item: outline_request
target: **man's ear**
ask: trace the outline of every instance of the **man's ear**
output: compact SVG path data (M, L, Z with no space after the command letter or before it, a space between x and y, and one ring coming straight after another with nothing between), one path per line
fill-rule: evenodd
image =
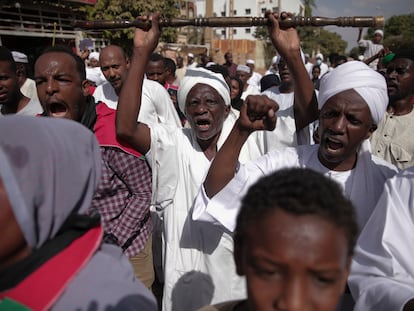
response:
M366 139L370 138L373 133L377 128L377 125L376 124L372 124L367 134Z
M82 85L82 93L84 97L85 95L85 97L89 95L90 95L89 90L89 88L90 84L88 80L83 80Z

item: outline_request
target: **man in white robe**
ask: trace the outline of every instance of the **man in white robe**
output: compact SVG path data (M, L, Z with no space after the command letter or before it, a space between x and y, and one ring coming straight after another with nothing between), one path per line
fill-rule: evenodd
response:
M414 189L414 168L410 167L387 181L384 191L372 215L361 234L358 241L352 265L351 274L349 278L349 286L356 303L354 311L387 311L391 310L400 311L414 310L414 270L412 252L414 241L414 207L413 203Z
M241 199L252 183L262 176L284 167L307 167L323 173L338 181L342 186L345 194L353 203L356 208L359 227L363 227L371 214L383 189L385 180L395 174L397 170L394 166L370 154L368 139L385 111L388 102L385 79L361 62L350 62L340 66L322 79L319 100L321 111L319 131L321 139L320 145L305 145L294 148L287 148L283 151L271 151L255 161L244 164L237 163L237 151L253 130L268 128L274 113L274 107L249 107L242 109L238 120L226 142L216 155L202 188L196 200L192 219L223 224L228 230L233 231ZM346 77L353 77L352 81Z

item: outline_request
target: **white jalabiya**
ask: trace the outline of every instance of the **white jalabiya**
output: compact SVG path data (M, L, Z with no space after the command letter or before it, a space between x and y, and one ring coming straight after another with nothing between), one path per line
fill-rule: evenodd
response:
M384 191L372 215L361 234L357 244L356 253L353 260L351 274L349 278L349 285L356 304L354 311L387 311L392 310L401 311L407 301L414 298L414 272L413 257L414 235L414 206L413 202L414 192L414 168L410 168L401 172L393 178L387 181Z
M277 112L277 117L276 128L272 131L262 131L263 142L259 142L259 146L263 146L262 155L273 150L280 150L287 147L294 147L298 145L311 143L311 136L312 131L307 126L297 134L294 111L294 92L286 93L281 93L278 86L274 86L261 93L278 103L279 109Z
M164 123L176 125L178 127L182 127L180 120L168 93L162 85L152 80L144 79L142 93L142 98L141 109L138 117L138 121L148 124L153 123ZM105 103L110 109L117 109L118 97L110 83L104 83L96 88L93 94L96 102L101 101Z
M385 180L393 175L398 171L395 167L383 160L371 155L368 147L369 142L365 141L358 155L356 167L350 171L346 172L331 171L320 163L317 155L319 145L304 145L293 148L287 148L283 151L272 151L254 161L239 165L239 169L233 179L218 193L209 200L203 186L198 195L194 206L193 219L221 224L231 231L235 229L236 218L240 208L241 199L250 187L254 183L261 177L270 174L278 169L290 167L303 167L310 168L329 176L341 184L345 194L353 203L357 211L358 224L363 228L383 190Z
M163 221L164 228L163 241L163 261L165 282L163 304L163 311L178 310L192 311L209 304L229 300L246 298L245 285L244 279L236 275L233 257L233 241L231 232L222 227L203 222L193 221L191 215L194 199L209 168L210 162L205 156L199 145L191 129L178 129L161 125L151 125L151 150L146 156L152 168L153 176L153 202ZM234 117L229 116L226 120L218 147L222 145L224 138L231 128L234 122ZM254 154L258 155L257 151L250 153L256 148L254 144L248 144L242 150L241 158L248 159ZM248 152L248 146L252 147Z
M251 84L248 84L247 88L242 94L241 99L244 100L250 95L258 95L260 94L260 90L259 87Z
M164 284L163 311L178 310L192 311L207 305L223 301L246 298L246 294L244 278L239 277L236 273L233 257L233 241L231 232L222 227L203 222L193 221L191 216L194 200L209 168L210 162L206 157L199 145L192 129L178 129L166 125L150 124L151 142L150 151L145 155L152 169L153 183L153 196L152 203L163 221L163 250ZM180 106L185 105L185 100L188 94L196 84L203 83L214 87L223 98L226 105L230 105L230 95L228 86L221 75L202 68L188 69L186 75L182 80L178 94ZM249 140L241 150L240 161L248 161L259 154L257 146ZM231 111L225 122L216 148L220 148L235 122L236 115Z

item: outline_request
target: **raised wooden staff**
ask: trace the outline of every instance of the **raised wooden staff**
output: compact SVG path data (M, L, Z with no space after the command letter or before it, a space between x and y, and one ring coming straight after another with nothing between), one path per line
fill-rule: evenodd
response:
M317 26L317 27L333 25L341 27L382 27L384 24L384 16L365 16L343 17L330 18L328 17L312 17L294 16L278 21L282 27L311 26ZM170 18L160 18L159 23L160 27L182 27L186 26L209 27L240 27L267 26L270 22L269 18L261 17L212 17L210 18L196 18L192 19ZM148 31L151 27L151 22L148 20L141 20L137 19L132 21L126 20L105 20L85 21L77 20L73 22L74 28L103 30L106 29L120 29L132 27L136 27Z

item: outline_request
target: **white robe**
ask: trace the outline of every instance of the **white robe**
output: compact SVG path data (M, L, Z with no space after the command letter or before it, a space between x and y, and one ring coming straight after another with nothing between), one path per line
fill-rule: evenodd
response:
M163 220L164 228L163 240L164 244L163 259L165 281L164 286L163 311L178 310L192 311L207 305L229 300L246 298L244 278L239 277L236 273L233 257L233 240L231 232L222 227L203 222L193 221L191 216L194 199L209 168L210 162L206 157L197 142L195 135L191 129L178 129L162 125L156 124L150 126L151 132L151 149L146 155L152 169L153 179L153 203ZM226 120L218 144L218 148L222 145L234 122L235 116L231 114ZM242 150L241 159L247 160L251 157L259 154L255 145L248 142Z
M162 85L152 80L144 79L142 91L142 100L141 109L138 117L138 121L146 124L157 123L172 124L180 128L182 127L180 120L168 93ZM96 102L101 101L105 103L110 109L117 109L118 97L110 83L104 83L96 88L93 95Z
M313 169L322 173L337 181L342 187L346 196L354 203L357 213L358 226L363 227L371 214L384 187L385 180L395 174L397 170L394 166L381 159L371 155L369 149L369 142L365 141L358 155L358 160L355 168L347 172L340 172L332 171L322 165L317 156L319 145L304 145L293 148L287 148L283 151L271 151L258 159L240 166L233 179L218 193L210 199L206 195L203 186L196 199L193 214L193 219L214 223L219 223L231 231L235 229L237 215L239 211L241 199L250 187L254 183L261 177L269 174L279 169L291 167L304 167Z
M384 191L370 219L362 232L358 241L349 279L349 286L356 303L354 311L377 311L402 310L405 303L409 300L414 298L414 271L413 258L414 236L414 168L409 168L387 181Z

